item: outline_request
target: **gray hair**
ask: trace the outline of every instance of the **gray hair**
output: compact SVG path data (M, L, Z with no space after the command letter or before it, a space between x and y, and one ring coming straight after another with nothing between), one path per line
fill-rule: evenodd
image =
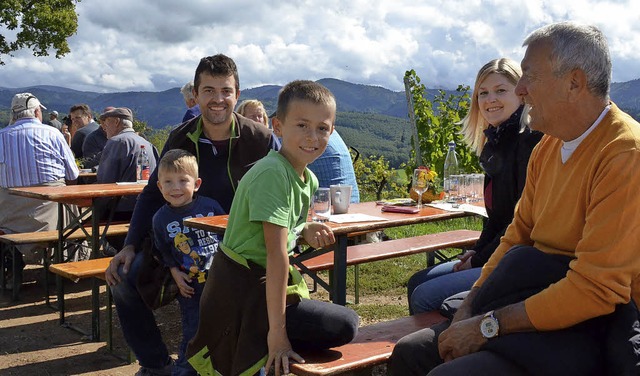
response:
M577 68L582 70L586 74L588 88L593 94L608 100L610 87L612 66L607 40L603 33L595 26L582 24L570 21L565 21L544 26L534 31L525 40L522 46L527 46L535 42L548 39L552 46L551 54L553 71L556 76L561 76Z
M124 128L133 128L133 124L130 120L126 119L120 119L122 123Z
M40 106L20 111L16 113L12 113L12 121L9 123L11 124L15 123L17 120L25 118L36 118L35 112L38 107Z
M192 99L196 99L195 98L193 94L194 85L193 81L189 81L191 82L187 82L181 89L180 92L181 92L183 96L185 101Z

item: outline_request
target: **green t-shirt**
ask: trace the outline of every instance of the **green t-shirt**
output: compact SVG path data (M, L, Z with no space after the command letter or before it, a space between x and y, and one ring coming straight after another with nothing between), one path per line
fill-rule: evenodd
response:
M317 178L309 169L305 169L305 181L302 181L289 162L278 152L271 150L267 156L257 162L244 176L239 183L231 208L227 227L222 244L244 258L266 268L266 248L263 230L263 222L268 222L288 229L288 243L287 247L290 256L296 244L297 235L302 229L306 221L311 198L318 186Z

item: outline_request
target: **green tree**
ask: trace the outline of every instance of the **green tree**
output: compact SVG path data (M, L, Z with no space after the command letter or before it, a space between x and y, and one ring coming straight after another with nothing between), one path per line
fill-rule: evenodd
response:
M397 171L389 167L389 162L382 156L375 156L365 157L361 156L354 164L354 170L361 197L361 201L379 200L387 198L407 197L407 192L406 186L400 181Z
M422 164L429 167L437 172L440 178L443 174L444 162L450 141L455 141L460 171L465 172L479 172L480 168L477 157L466 145L463 141L460 122L469 111L469 86L459 85L455 94L448 95L445 91L439 90L433 101L429 101L426 96L427 90L414 70L405 72L405 76L409 81L409 85L414 104L414 112L422 159ZM416 150L412 147L411 159L406 166L407 173L409 177L416 166Z
M162 151L170 133L173 129L173 126L167 126L160 129L153 129L147 134L147 138L158 150L160 152Z
M14 52L26 48L32 49L34 56L48 56L51 48L55 51L56 59L71 51L66 40L77 32L78 19L75 10L77 3L82 0L3 0L0 9L0 27L6 28L0 36L0 65L4 65L3 55L10 55Z

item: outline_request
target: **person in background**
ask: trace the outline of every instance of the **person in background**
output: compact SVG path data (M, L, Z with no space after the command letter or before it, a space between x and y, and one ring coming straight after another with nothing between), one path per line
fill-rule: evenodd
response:
M360 202L360 197L352 160L349 149L337 131L338 130L334 130L330 137L326 150L323 154L308 166L311 171L317 176L319 182L319 186L328 188L332 185L349 185L352 187L350 203L356 203Z
M499 245L483 268L481 275L451 321L418 331L401 339L394 348L389 368L391 375L640 375L640 333L638 304L640 300L640 260L637 249L640 238L640 195L636 192L640 182L640 124L610 101L611 60L606 38L597 27L573 22L561 22L544 26L532 32L523 42L527 48L521 64L523 73L514 91L531 107L529 127L545 134L531 155L524 189L513 218Z
M137 182L137 166L141 151L143 145L148 155L151 172L155 168L158 158L157 148L135 132L133 128L133 115L131 109L124 107L110 109L99 116L108 140L102 152L97 173L97 183ZM125 196L119 199L115 211L114 220L130 220L137 198L133 196Z
M102 152L108 140L105 128L104 119L100 118L99 128L87 135L83 143L82 149L83 151L83 168L92 168L99 165ZM110 106L103 109L103 114L111 110L115 109L115 107Z
M62 133L65 140L68 145L70 146L71 142L71 134L69 131L69 127L66 123L62 123L61 129L61 133Z
M507 57L490 61L479 70L476 79L470 109L466 117L462 120L464 140L467 144L480 158L480 163L485 173L484 202L488 217L483 224L483 228L478 242L455 261L446 262L416 273L410 278L407 286L410 314L437 310L445 299L455 294L469 290L480 275L481 268L493 253L513 218L513 212L522 192L526 179L526 170L531 152L543 135L539 132L531 131L526 125L523 100L515 92L515 87L522 74L519 64Z
M42 110L46 109L32 93L19 93L13 96L11 104L11 124L0 130L0 233L14 233L55 230L58 222L58 205L54 202L22 197L8 194L8 188L28 186L63 186L67 184L74 184L79 174L72 152L60 132L56 129L42 123ZM22 270L25 264L24 255L28 262L40 262L35 252L38 245L28 246L19 246L19 252L15 253L20 269L16 276L19 283L22 279Z
M59 114L58 113L57 111L51 111L49 114L49 119L48 123L51 127L52 126L60 131L61 131L62 125L62 123L57 119Z
M153 217L154 246L159 250L164 266L170 268L171 274L179 289L178 301L180 306L182 325L182 337L178 357L173 374L184 376L197 374L185 357L186 346L196 332L199 320L200 299L214 255L218 248L218 235L207 231L198 231L194 229L182 227L183 220L190 218L226 214L217 201L207 197L196 195L202 181L198 176L198 165L195 156L188 152L180 149L174 149L165 153L158 166L158 186L167 203L158 210Z
M78 104L71 107L69 113L75 133L72 130L71 150L73 151L76 158L80 159L84 157L83 151L82 149L84 141L87 135L99 128L98 124L94 121L90 107L86 104Z
M238 70L234 61L225 55L220 54L202 58L195 71L194 82L194 94L202 114L180 125L170 133L162 153L172 149L184 149L197 156L202 183L199 194L216 200L227 213L230 209L237 185L246 172L272 149L279 149L280 144L270 130L233 112L240 94ZM157 184L157 171L153 170L148 185L138 197L124 247L113 258L104 275L111 289L126 341L140 362L141 368L138 374L171 374L173 362L163 341L152 311L146 305L136 287L136 282L144 257L142 250L143 240L149 236L153 214L163 205L164 200Z
M180 90L183 96L184 101L187 109L183 117L182 122L183 123L191 119L196 117L201 114L200 107L195 98L194 93L194 85L193 81L189 81Z
M336 108L335 98L327 88L313 81L293 81L283 87L278 96L278 114L274 124L274 132L282 138L282 149L278 152L272 151L253 166L240 182L231 209L225 234L202 296L200 321L196 335L189 344L187 355L189 361L200 374L213 375L254 375L264 366L267 373L273 364L276 376L289 374L289 360L304 361L296 352L302 349L322 350L350 342L357 332L359 318L355 312L343 306L310 299L306 283L298 271L289 265L289 259L298 238L302 238L313 248L325 247L335 242L333 232L325 223L306 222L311 198L318 187L317 179L306 166L324 151L334 127Z
M269 126L269 121L268 116L264 107L263 103L255 99L245 100L238 105L236 112L245 117L255 121L264 125L268 128Z

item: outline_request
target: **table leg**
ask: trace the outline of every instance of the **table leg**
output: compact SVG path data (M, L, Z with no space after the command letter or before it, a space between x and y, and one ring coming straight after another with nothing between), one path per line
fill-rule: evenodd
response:
M332 294L334 303L342 305L346 305L346 290L347 268L347 235L337 236L334 252L334 258L333 289Z
M92 340L96 342L100 341L100 315L99 296L100 292L99 289L100 281L96 278L92 278ZM92 201L92 226L91 249L91 253L90 258L93 259L98 258L98 254L100 247L100 241L101 235L99 231L100 219L98 214L95 209L95 198Z
M64 204L58 202L58 244L54 253L54 263L61 263L63 258L64 236ZM64 311L65 311L64 304L64 291L63 284L64 282L61 275L56 274L56 281L57 303L59 314L59 324L64 326L65 322Z

